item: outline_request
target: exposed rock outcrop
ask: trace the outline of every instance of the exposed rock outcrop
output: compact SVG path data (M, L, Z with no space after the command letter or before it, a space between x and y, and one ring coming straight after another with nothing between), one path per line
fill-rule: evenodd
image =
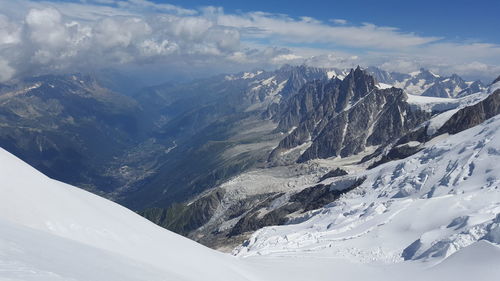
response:
M296 127L292 132L283 139L271 155L270 159L278 157L282 152L310 142L310 145L298 159L301 163L311 159L338 156L343 157L359 153L369 146L375 146L395 140L426 120L430 118L430 114L413 108L406 103L406 95L403 90L394 88L386 89L377 88L375 79L370 75L358 67L342 80L334 78L327 82L317 81L305 85L300 92L289 100L287 110L283 111L279 127L283 131Z
M346 193L361 185L366 178L350 178L342 180L327 185L321 184L306 188L299 192L290 196L288 203L267 213L264 215L260 215L259 208L242 217L231 230L227 236L230 237L242 234L246 232L253 231L267 226L276 225L281 225L289 222L288 215L297 212L305 212L318 209L338 199L341 195Z
M319 182L323 181L324 180L330 178L338 177L346 175L348 175L348 172L340 168L335 168L337 169L333 170L330 171L326 174L322 176L319 180Z
M484 100L472 106L466 107L460 110L456 113L437 131L436 135L446 133L455 134L462 131L475 126L496 115L500 113L500 90L496 90L495 92L490 95Z
M213 215L219 205L224 193L222 189L202 197L198 200L196 200L191 204L173 204L169 209L157 208L151 208L142 212L141 215L153 222L163 227L181 234L185 235L206 223Z

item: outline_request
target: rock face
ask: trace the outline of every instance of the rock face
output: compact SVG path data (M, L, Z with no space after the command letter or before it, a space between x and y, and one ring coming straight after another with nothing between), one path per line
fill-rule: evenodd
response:
M326 69L320 68L310 67L303 65L296 67L288 65L285 65L278 70L277 73L278 76L283 76L287 81L283 88L281 95L285 97L294 94L304 86L308 82L315 80L323 80L327 79L327 73Z
M219 184L231 177L258 165L266 162L269 154L283 136L274 131L275 124L267 118L280 102L293 95L304 84L312 80L326 80L327 76L325 69L302 66L285 66L275 71L264 71L244 72L232 75L223 75L184 84L171 86L167 85L149 88L137 98L143 107L147 108L155 125L154 136L158 139L170 141L172 149L167 153L158 153L163 157L158 162L157 169L136 188L125 194L121 203L133 209L140 210L157 207L164 208L175 202L183 202L202 192Z
M369 167L370 169L378 166L385 163L392 161L406 158L414 154L415 154L423 149L419 146L410 146L406 144L404 145L396 146L390 149L388 153L382 156L380 160L375 162Z
M441 134L446 133L455 134L462 131L475 126L496 115L500 113L500 90L496 90L495 92L490 95L484 100L472 106L466 107L460 110L456 113L438 130L437 134Z
M338 177L346 175L348 175L348 173L344 170L340 168L336 168L335 170L332 170L326 174L322 176L319 180L319 182L320 182L326 179L331 178Z
M212 193L208 196L205 196L189 205L181 204L175 204L171 207L167 209L157 208L151 208L141 213L141 215L153 222L163 227L174 231L180 234L185 235L201 226L212 217L218 206L223 195L223 191L219 190L216 192Z
M278 94L279 98L275 99L273 103L269 104L264 114L264 118L272 119L276 114L282 110L282 101L288 99L301 89L308 82L316 80L327 80L327 73L326 69L310 67L304 66L304 65L296 67L286 65L275 72L278 80L283 82L279 85L282 85Z
M393 160L402 159L412 155L423 149L422 144L442 134L456 134L480 124L496 115L500 114L500 90L497 90L483 100L475 104L460 109L455 113L439 128L432 134L428 134L428 124L422 126L410 132L403 136L394 143L394 146L382 147L370 155L363 158L360 162L365 162L381 155L379 160L371 164L370 169ZM410 145L413 141L414 145Z
M461 91L456 97L463 97L472 94L480 92L484 90L485 89L485 85L480 81L479 80L473 82L466 88Z
M440 97L447 98L454 97L459 95L462 89L466 89L467 85L463 79L454 73L450 78L444 79L446 80L435 79L434 83L421 95L423 96Z
M316 158L326 158L334 156L348 156L361 152L368 146L380 145L396 139L424 121L430 117L428 113L411 108L406 102L406 96L403 90L394 88L386 89L377 89L375 79L370 75L358 67L342 80L334 78L327 82L317 81L305 85L299 93L288 101L286 109L282 112L278 129L285 131L290 128L297 127L280 142L279 146L273 151L271 158L278 157L282 152L310 142L310 146L297 160L301 162Z
M282 206L271 211L266 214L261 215L259 211L265 206L260 205L249 212L237 222L228 234L228 237L239 235L250 231L254 231L267 226L277 225L281 225L289 222L288 215L297 212L305 212L318 209L336 200L342 195L350 191L359 186L364 182L365 178L348 178L328 185L320 184L306 188L297 193L291 195L287 203Z

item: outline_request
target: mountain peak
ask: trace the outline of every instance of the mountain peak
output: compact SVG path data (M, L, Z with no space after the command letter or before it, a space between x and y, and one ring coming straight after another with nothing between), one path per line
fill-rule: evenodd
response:
M368 72L365 70L364 70L359 66L353 71L352 71L354 78L356 78L357 79L362 77L369 80L374 80L373 76Z
M372 89L375 88L375 83L376 85L375 79L372 75L358 66L356 69L352 69L349 73L344 79L345 83L344 84L348 87L353 87L355 94L358 98L359 96L363 96L367 93Z
M423 68L420 68L418 76L424 77L426 79L432 79L439 78L440 76L427 69Z
M372 76L368 73L368 72L364 70L359 66L355 67L357 68L351 68L351 70L349 72L348 76L352 76L357 77L364 75Z
M458 79L462 80L462 79L458 74L454 73L449 77L453 79Z

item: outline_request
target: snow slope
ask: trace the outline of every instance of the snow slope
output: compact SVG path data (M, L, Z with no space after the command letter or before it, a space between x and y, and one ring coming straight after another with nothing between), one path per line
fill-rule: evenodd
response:
M478 249L462 253L469 246L486 248L492 259L499 260L498 244L500 240L500 147L500 116L496 116L483 124L439 141L431 141L426 149L406 159L392 162L359 174L366 177L365 182L357 189L346 194L337 201L321 209L304 214L303 223L263 228L255 233L248 243L235 250L235 254L243 257L256 256L279 257L317 257L340 259L369 265L378 264L407 264L406 260L431 266L445 260L439 270L443 271L446 263L462 263L464 258L445 259L456 254L475 258ZM479 240L491 241L485 246L477 246ZM498 267L492 274L496 277L500 276ZM460 271L460 265L453 269Z
M200 276L205 280L247 280L246 273L235 265L235 258L209 249L157 226L127 209L107 200L77 188L50 179L0 148L0 248L0 280L199 280Z
M436 97L420 96L409 94L407 96L407 102L412 105L422 110L432 112L439 112L446 111L471 105L479 102L487 97L489 90L487 90L459 98L444 98Z
M419 96L408 94L407 97L407 102L414 107L432 113L438 112L428 121L422 125L428 126L427 131L428 135L432 135L440 128L457 112L462 108L476 104L487 98L492 93L495 86L493 85L484 91L458 98L441 98L435 97Z
M31 280L35 281L56 280L121 280L125 281L144 280L160 281L168 277L175 277L181 280L187 280L175 275L173 272L166 273L150 265L142 264L132 259L121 256L117 254L83 244L67 239L10 222L2 219L0 223L0 280Z

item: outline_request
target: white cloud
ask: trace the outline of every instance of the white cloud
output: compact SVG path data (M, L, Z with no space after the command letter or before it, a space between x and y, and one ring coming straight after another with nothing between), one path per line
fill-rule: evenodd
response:
M418 62L410 59L400 58L396 58L392 60L389 60L381 64L380 63L380 67L388 71L390 71L406 73L412 72L422 67Z
M169 55L174 53L179 50L179 48L177 44L169 41L168 40L164 40L161 42L156 42L152 40L148 39L143 42L140 46L142 48L140 48L142 55L147 56L145 57L164 56Z
M209 56L230 61L234 52L241 52L240 33L236 28L220 26L204 16L193 16L185 11L180 15L178 10L166 5L155 6L149 1L132 1L119 5L123 8L112 8L120 10L140 5L161 10L171 10L176 13L132 14L113 12L108 15L109 7L104 7L105 13L99 13L100 6L93 6L97 11L90 15L85 12L74 17L75 3L62 3L60 7L55 3L40 6L39 2L32 4L28 1L21 1L26 9L24 17L10 19L5 15L0 15L0 55L3 59L1 82L16 76L29 75L54 71L79 71L86 68L110 67L122 64L167 63L181 59L188 61L210 62L211 65L215 65ZM10 1L6 10L13 7ZM69 9L70 15L65 13Z
M293 63L297 63L297 61L302 61L305 59L301 56L299 56L295 54L281 54L283 55L279 55L273 58L272 59L273 63L278 64Z
M15 70L9 65L7 61L0 57L0 81L5 81L9 79L15 74Z
M107 18L97 23L93 29L93 36L94 42L105 49L122 48L127 48L136 42L149 37L152 32L151 27L144 21L138 18Z
M20 42L20 30L19 26L16 25L9 21L7 17L2 15L0 15L0 49L3 45L7 45L16 44Z
M345 25L347 24L347 20L343 19L331 19L330 21L334 23L335 24L341 25Z
M218 16L218 23L222 25L236 27L245 30L253 31L247 35L254 38L267 38L279 43L326 43L343 46L369 47L379 49L393 49L418 46L433 42L440 39L436 37L424 37L409 33L404 33L395 28L381 27L371 24L364 24L360 26L334 26L323 23L319 21L306 18L302 18L298 20L282 15L276 15L258 12L255 12L242 15L226 14Z
M393 71L411 71L423 66L442 72L455 72L469 76L486 77L498 76L500 61L500 46L486 43L454 43L435 37L418 35L391 27L383 27L367 23L355 25L344 19L333 19L325 22L309 17L293 18L286 15L257 12L227 14L222 8L209 6L194 10L168 4L158 4L145 0L81 0L77 2L60 2L20 0L16 1L0 0L0 77L0 81L22 76L55 71L79 71L90 68L131 65L155 64L154 69L171 67L180 72L179 67L213 69L209 73L248 69L255 67L274 67L284 63L300 64L304 63L316 66L352 67L358 65L378 65Z
M30 33L30 37L32 41L47 49L52 48L61 48L66 42L68 35L65 27L62 23L62 16L57 10L50 8L39 10L30 10L25 20Z
M160 4L145 0L130 0L126 1L114 1L114 4L116 4L120 7L133 10L137 10L138 8L149 9L145 11L153 11L170 13L174 13L180 15L193 15L198 13L196 10L186 9L174 5L168 4Z

